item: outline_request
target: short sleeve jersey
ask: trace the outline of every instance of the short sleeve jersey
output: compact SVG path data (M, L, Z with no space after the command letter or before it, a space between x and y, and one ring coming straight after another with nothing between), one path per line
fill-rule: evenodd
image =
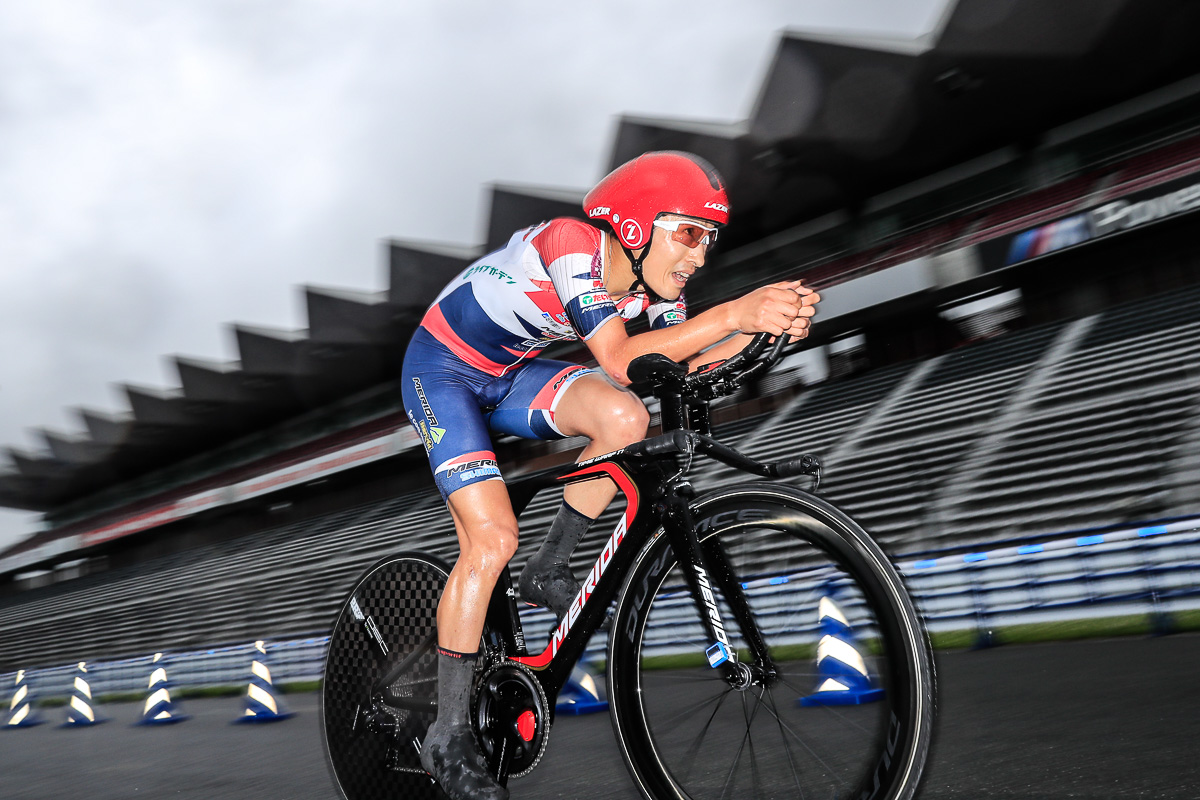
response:
M612 319L632 320L645 311L654 330L683 322L687 317L686 300L652 302L646 294L638 291L615 302L603 284L605 234L585 222L571 219L557 219L515 232L506 246L479 259L450 281L427 312L421 323L435 338L467 363L492 375L500 375L538 353L554 341L588 339Z

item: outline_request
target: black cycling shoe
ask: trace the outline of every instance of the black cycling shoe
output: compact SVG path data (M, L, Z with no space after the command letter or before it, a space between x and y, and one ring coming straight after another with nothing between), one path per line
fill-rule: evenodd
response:
M507 800L509 793L507 789L499 785L490 773L476 743L472 730L466 726L448 726L447 730L440 730L436 721L428 732L420 754L420 763L452 800Z
M554 564L547 568L538 569L529 563L523 570L519 580L520 593L523 600L551 609L558 620L564 619L579 591L581 586L566 564Z

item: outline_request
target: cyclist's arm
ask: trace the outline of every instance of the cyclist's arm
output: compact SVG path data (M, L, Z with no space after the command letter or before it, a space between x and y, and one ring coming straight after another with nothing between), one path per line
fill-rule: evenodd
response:
M745 349L753 338L753 334L741 333L721 342L689 359L688 364L692 371L701 366L724 361ZM795 289L801 296L802 309L799 316L794 319L787 333L793 342L808 336L812 316L815 312L814 307L821 297L815 291L807 287L800 286Z
M764 332L780 334L792 328L800 308L798 296L795 290L800 281L792 281L764 287L740 298L718 305L680 323L662 329L648 331L631 337L626 332L623 322L615 324L609 319L587 341L587 345L601 367L620 385L629 385L627 369L630 362L641 355L659 353L677 361L688 361L704 349L739 331L749 333Z
M753 334L737 334L688 360L689 367L693 371L700 366L726 360L745 348L753 338Z

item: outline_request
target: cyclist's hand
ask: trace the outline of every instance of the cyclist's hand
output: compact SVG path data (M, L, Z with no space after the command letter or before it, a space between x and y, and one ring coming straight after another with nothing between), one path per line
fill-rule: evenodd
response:
M786 281L763 287L730 302L731 322L738 331L751 334L765 332L777 336L789 331L801 315L802 304L801 281Z
M816 312L815 305L821 300L820 295L814 290L801 284L794 288L800 298L801 305L798 314L787 331L792 343L808 336L812 318Z

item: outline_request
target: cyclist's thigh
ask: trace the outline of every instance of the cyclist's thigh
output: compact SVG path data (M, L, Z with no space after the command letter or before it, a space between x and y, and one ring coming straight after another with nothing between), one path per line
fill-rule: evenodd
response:
M580 365L546 359L536 359L519 368L507 390L488 417L488 423L491 430L527 438L550 440L566 437L555 423L555 412L568 387L579 378L592 372Z
M564 434L570 436L585 436L594 442L601 441L616 448L645 437L650 418L643 402L635 393L613 384L600 374L594 373L576 381L560 400L555 417L556 426ZM616 441L623 438L629 440L624 442Z
M479 389L492 377L465 366L451 354L433 347L422 347L415 337L406 355L402 379L402 398L409 419L425 447L436 484L444 499L457 489L485 480L502 480L484 414L480 408Z

